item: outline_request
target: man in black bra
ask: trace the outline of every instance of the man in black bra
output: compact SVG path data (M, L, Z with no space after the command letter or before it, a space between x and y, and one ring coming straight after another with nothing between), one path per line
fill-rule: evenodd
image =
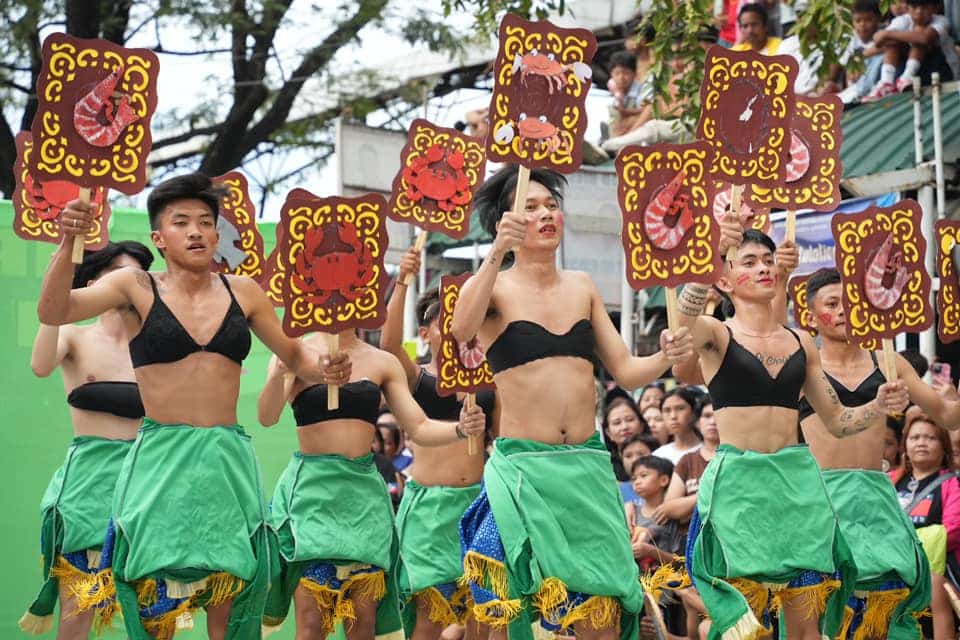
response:
M902 410L908 401L903 383L883 383L872 401L855 408L845 407L822 372L816 347L809 335L798 335L778 323L773 307L779 277L774 258L776 247L768 236L753 230L746 230L735 259L728 261L716 286L731 302L726 323L701 315L707 296L708 286L687 284L679 299L682 325L689 326L714 405L721 445L699 484L697 512L691 522L687 557L693 579L712 619L710 637L751 637L769 625L770 611L780 611L787 638L806 640L819 640L823 634L834 637L840 626L854 568L815 461L806 448L797 445L797 410L801 392L810 400L831 433L841 438L863 432L887 412ZM725 255L728 246L718 248Z
M63 240L46 272L38 306L41 323L62 325L97 316L113 308L120 311L147 416L121 472L100 573L83 599L87 606L100 606L115 596L123 610L127 634L136 640L171 636L184 616L195 608L206 608L208 636L213 639L258 637L271 568L269 535L264 521L266 506L254 451L236 415L242 361L250 350L250 329L297 375L311 382L342 385L348 381L351 368L345 357L326 357L283 334L274 308L257 283L247 277L213 275L208 267L217 248L220 193L204 174L187 174L156 185L147 202L152 242L166 259L166 271L150 274L138 268L122 268L102 278L94 287L70 291L72 238L84 235L92 225L93 207L78 200L69 203L60 217Z
M892 638L919 638L921 634L915 618L931 603L930 574L927 559L918 541L913 525L905 515L884 467L883 457L886 416L878 415L866 431L841 441L830 433L804 397L800 403L800 419L805 438L822 469L827 491L838 514L841 528L858 569L857 594L850 602L846 637L852 638L861 626ZM812 323L820 338L820 355L824 373L845 406L865 405L876 397L878 389L886 380L878 364L877 354L862 349L846 337L840 273L835 268L818 270L807 279L806 288ZM912 400L938 423L950 427L960 427L960 403L948 401L923 382L905 358L897 354L897 377L904 382ZM935 576L933 593L949 608L942 576Z

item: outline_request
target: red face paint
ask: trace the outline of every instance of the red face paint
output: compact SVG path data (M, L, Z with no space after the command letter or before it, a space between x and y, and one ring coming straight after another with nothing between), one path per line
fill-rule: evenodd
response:
M831 314L827 313L821 313L817 315L818 322L822 325L833 325L833 318Z
M741 285L747 282L750 278L749 274L741 274L736 280L736 285Z

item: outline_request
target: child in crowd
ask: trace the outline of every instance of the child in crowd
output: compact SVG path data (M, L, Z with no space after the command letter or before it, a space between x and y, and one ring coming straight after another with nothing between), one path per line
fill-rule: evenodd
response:
M654 512L662 503L673 473L673 465L669 460L652 456L645 456L636 461L632 470L634 492L645 502L637 511L631 537L634 554L641 566L641 571L649 571L664 563L673 561L682 548L683 543L678 524L670 519L664 524L658 524L654 518Z
M632 470L637 460L651 455L653 450L659 447L659 443L653 435L648 433L641 433L633 436L626 441L622 448L622 463L624 469ZM620 482L620 490L628 523L632 525L635 521L637 512L645 501L634 491L632 476L630 481Z
M610 107L609 135L614 137L623 135L640 126L650 118L651 112L649 107L653 98L653 84L649 81L640 82L636 77L637 59L634 54L626 51L619 51L612 55L610 61L610 77L608 88L614 98Z
M884 59L883 52L874 42L874 36L879 29L882 18L877 0L855 0L852 13L854 33L840 61L845 64L857 57L863 60L863 69L857 78L848 73L848 85L839 95L844 104L851 104L858 101L870 92L880 78L880 71Z
M879 83L862 100L873 101L894 93L911 88L913 77L919 77L924 84L929 84L932 73L939 72L941 83L960 77L960 61L950 31L950 24L946 17L936 14L938 0L907 0L908 12L893 19L887 28L876 32L874 36L874 43L884 51ZM897 73L900 68L904 69L897 78Z

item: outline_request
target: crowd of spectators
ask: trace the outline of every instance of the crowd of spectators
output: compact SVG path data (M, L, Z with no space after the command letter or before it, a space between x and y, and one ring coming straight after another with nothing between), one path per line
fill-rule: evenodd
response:
M703 46L717 44L737 50L753 50L765 55L792 55L800 66L795 88L798 94L810 96L837 94L846 105L878 100L889 95L911 89L914 77L929 85L932 73L938 73L942 82L960 79L960 57L956 43L960 32L960 0L901 0L894 2L887 14L881 13L879 0L854 0L849 40L834 43L841 63L822 71L822 54L816 50L804 57L794 27L796 16L806 8L803 0L788 3L777 0L716 0L714 7L714 29L702 37ZM691 134L674 118L658 119L656 113L676 113L682 99L671 86L666 95L658 95L651 70L654 62L650 45L653 35L646 27L626 40L624 50L610 56L608 89L611 95L609 120L602 124L600 146L590 144L585 152L586 162L603 163L628 144L651 145L660 142L684 142ZM813 24L809 34L815 41L817 25ZM674 68L674 74L684 71Z
M615 387L608 391L601 408L600 424L619 481L635 557L642 573L650 576L659 566L679 563L684 555L687 527L695 508L700 478L719 447L719 434L710 397L700 386L678 385L665 392L663 382L640 389L635 396ZM960 583L960 482L956 473L960 466L960 431L949 431L913 406L902 416L888 417L884 454L885 464L905 512L915 526L933 567L934 580L932 618L926 622L928 636L936 638L956 638L957 621L943 585ZM660 604L671 638L705 638L710 625L694 588L675 591ZM903 352L922 376L927 373L927 362L915 352ZM934 387L943 394L958 394L956 388L934 377ZM647 416L662 422L662 441ZM653 633L650 620L643 625L648 633Z

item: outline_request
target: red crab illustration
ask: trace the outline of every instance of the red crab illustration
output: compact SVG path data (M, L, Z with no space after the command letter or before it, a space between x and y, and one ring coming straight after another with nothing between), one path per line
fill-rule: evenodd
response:
M581 82L592 77L592 70L589 65L579 61L571 64L562 64L557 61L554 53L543 54L534 48L528 53L521 55L517 55L514 59L512 70L515 75L519 71L521 75L521 82L526 86L528 74L543 77L547 82L548 93L552 94L556 90L562 89L569 81L568 72L572 71Z
M559 151L568 152L570 147L566 142L561 140L560 129L549 121L545 114L535 118L528 117L526 113L520 113L516 125L516 132L512 122L505 123L495 132L494 137L499 144L509 144L516 135L532 141L549 152Z
M26 202L36 213L41 220L51 220L57 217L69 201L76 199L79 195L79 186L71 182L62 180L54 180L42 182L35 181L31 175L27 174L23 187Z
M449 212L460 206L468 204L472 198L469 181L463 170L465 156L459 151L446 151L443 146L435 144L428 148L426 153L416 158L403 171L403 178L407 185L406 196L416 203L425 199L435 201L441 210Z
M292 278L293 284L302 291L309 301L320 306L324 305L334 293L338 293L346 302L353 302L363 296L373 273L374 260L369 247L359 239L355 225L348 223L341 223L337 230L339 245L348 245L348 250L338 247L331 250L324 250L325 231L322 227L308 230L304 237L305 247L297 257Z

